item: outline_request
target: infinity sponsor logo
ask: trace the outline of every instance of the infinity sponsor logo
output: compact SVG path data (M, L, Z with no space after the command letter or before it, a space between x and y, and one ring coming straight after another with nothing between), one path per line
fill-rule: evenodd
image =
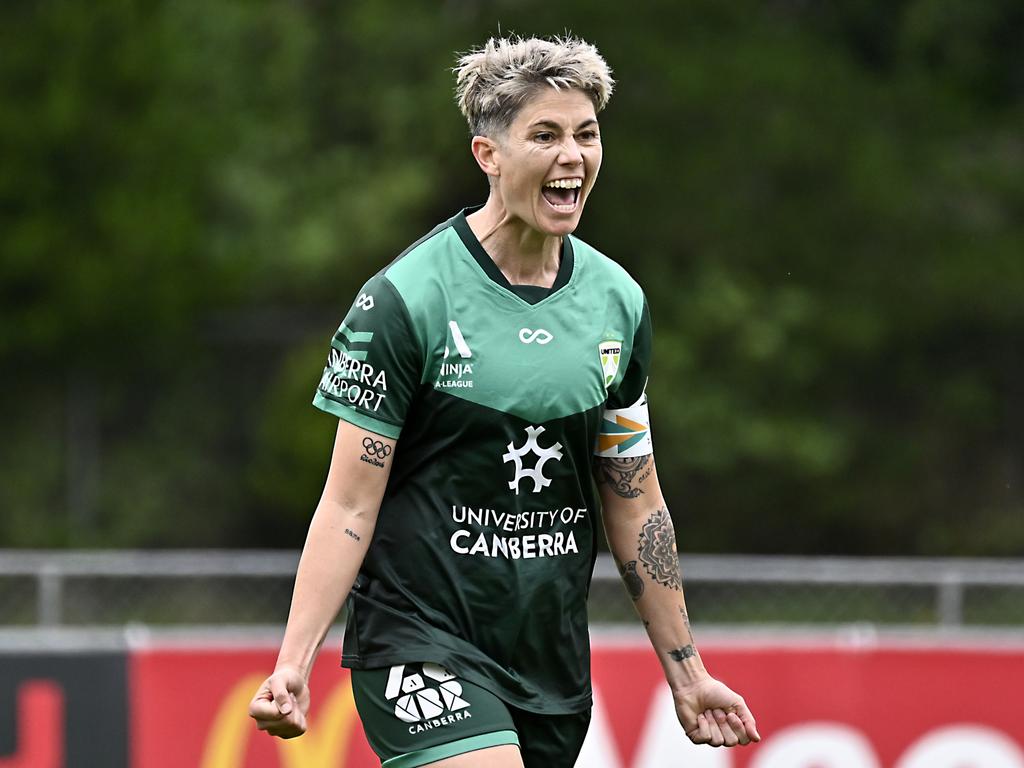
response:
M554 337L551 333L544 329L539 329L535 330L524 327L519 332L518 337L521 342L525 344L530 344L535 342L540 345L545 345L552 341Z

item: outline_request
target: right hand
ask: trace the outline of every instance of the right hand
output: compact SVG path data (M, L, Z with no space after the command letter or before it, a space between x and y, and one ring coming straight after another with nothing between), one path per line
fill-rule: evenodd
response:
M249 706L249 716L256 720L257 728L271 735L286 739L301 736L307 729L306 717L310 703L310 692L304 676L298 670L291 668L282 668L277 670L262 683Z

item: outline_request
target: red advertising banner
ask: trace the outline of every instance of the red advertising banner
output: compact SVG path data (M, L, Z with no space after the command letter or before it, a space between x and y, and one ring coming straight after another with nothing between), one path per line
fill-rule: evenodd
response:
M277 652L238 649L210 651L136 651L131 662L130 686L132 747L131 765L140 768L315 768L379 768L380 762L366 743L353 703L348 671L331 662L331 653L322 653L310 681L312 699L309 730L301 739L281 740L257 731L247 712L248 703L273 666Z
M691 746L678 726L661 671L649 648L639 645L597 644L592 655L596 703L592 728L576 768L656 768L669 765L690 768L1024 768L1024 705L1016 695L1024 686L1024 645L1015 649L957 648L849 648L760 644L752 647L704 647L703 654L711 670L742 693L755 713L764 741L755 747L725 750ZM323 653L311 680L313 696L310 731L300 739L281 741L257 732L246 714L247 702L274 662L273 651L233 650L150 650L134 653L129 665L131 765L141 768L371 768L380 765L363 738L352 700L347 671L337 668L334 654Z
M1024 768L1024 704L1013 695L1024 682L1024 650L921 648L752 647L745 649L711 648L701 651L711 671L741 692L756 715L763 740L758 746L726 750L692 746L680 733L669 696L650 653L631 648L598 650L593 660L596 689L595 725L578 768L651 768L655 766L685 766L689 768Z
M129 738L126 687L126 658L124 652L94 652L54 653L41 650L30 652L0 652L0 768L124 768L128 765L127 748Z

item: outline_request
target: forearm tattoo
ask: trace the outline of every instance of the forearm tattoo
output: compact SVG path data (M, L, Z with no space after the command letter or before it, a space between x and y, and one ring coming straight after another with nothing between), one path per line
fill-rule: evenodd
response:
M674 660L678 662L682 662L697 655L697 652L695 648L691 643L678 649L668 651L669 656Z
M345 534L356 541L361 541L361 536L347 527L344 531Z
M682 588L674 530L667 508L661 508L654 512L643 525L639 536L638 549L638 558L649 576L657 583L681 592Z
M639 486L650 476L654 466L650 455L625 458L607 458L599 457L595 459L595 476L599 484L607 483L613 492L623 498L635 498L643 492Z
M678 662L682 662L697 655L696 649L693 643L693 636L688 615L684 607L679 605L678 609L685 624L690 641L688 644L678 649L668 651L669 656L674 660Z
M684 607L680 606L678 609L683 619L691 644L693 643L695 639L692 630L689 618L687 613Z
M624 564L615 559L620 575L631 599L635 602L642 596L645 588L643 578L637 573L637 560L630 561Z

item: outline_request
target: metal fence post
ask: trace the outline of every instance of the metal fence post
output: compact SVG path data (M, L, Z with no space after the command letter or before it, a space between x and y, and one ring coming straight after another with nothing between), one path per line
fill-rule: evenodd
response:
M963 581L959 574L951 573L944 575L938 586L937 598L938 602L937 609L939 624L945 628L952 628L961 626L963 622L963 604L964 586Z
M45 626L56 626L61 623L62 615L62 574L59 568L52 564L46 564L38 572L38 598L37 619L39 624Z

